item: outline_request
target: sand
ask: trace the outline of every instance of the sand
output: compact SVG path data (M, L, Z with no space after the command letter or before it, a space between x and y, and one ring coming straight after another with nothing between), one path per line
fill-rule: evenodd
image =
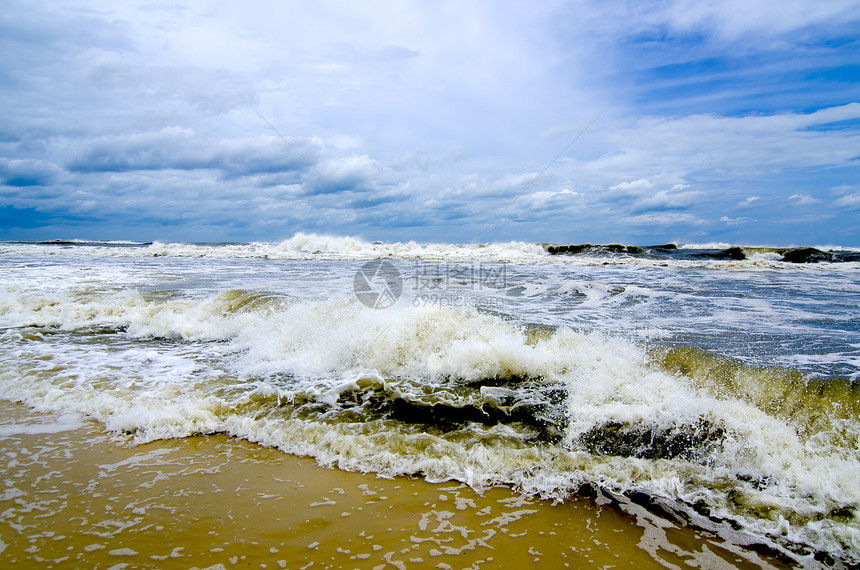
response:
M506 487L477 491L456 482L434 484L415 478L382 479L375 476L320 467L311 459L297 457L220 434L131 445L127 439L106 433L99 423L37 412L26 406L0 401L0 567L79 568L458 568L627 568L760 568L777 564L709 535L672 524L633 504L622 509L602 497L575 499L560 503L522 497Z

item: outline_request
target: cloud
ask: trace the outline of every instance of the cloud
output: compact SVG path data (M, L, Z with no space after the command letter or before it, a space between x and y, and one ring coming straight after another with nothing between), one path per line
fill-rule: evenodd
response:
M851 194L843 196L836 200L834 204L839 207L849 209L860 209L860 193Z
M644 190L648 190L653 187L654 183L649 180L645 179L638 179L630 182L625 181L610 187L610 190L619 191L619 193L630 195L636 195Z
M194 134L192 130L179 127L168 127L161 130L120 136L99 137L91 141L69 164L69 170L79 172L118 172L140 170L182 169L193 169L202 167L206 162L205 158L192 148Z
M663 212L661 213L649 213L636 215L625 218L626 222L631 224L651 226L662 226L680 224L697 225L705 222L693 214L679 213Z
M687 33L709 31L722 41L737 41L742 38L748 41L764 42L773 38L799 32L820 25L837 25L859 19L860 9L855 2L841 0L811 4L801 0L790 0L780 3L778 9L766 2L732 0L715 3L705 3L692 0L680 0L667 4L662 16L673 29Z
M755 112L772 113L793 109L810 109L834 106L856 100L857 95L850 76L856 77L857 46L854 41L860 10L849 0L817 3L814 7L801 0L793 0L776 7L766 2L734 0L723 2L703 2L680 0L674 2L604 3L598 9L587 3L593 13L589 23L597 22L589 38L598 43L609 42L601 51L610 55L612 67L625 69L613 75L614 100L622 99L645 113L679 115L708 112L727 114ZM606 60L599 62L606 70Z
M683 156L687 159L685 170L722 168L727 171L772 168L831 166L850 166L858 156L854 149L860 147L860 133L852 130L834 133L820 128L835 122L860 119L860 102L823 110L810 113L786 113L765 116L757 115L730 117L711 115L693 115L679 118L657 117L643 117L625 125L620 125L609 135L608 142L622 150L602 159L623 168L634 160L641 163L648 159L653 167L676 162L678 157Z
M805 241L791 232L852 238L857 188L845 186L860 176L860 92L852 75L859 49L850 32L860 19L855 2L807 3L790 0L777 11L757 2L698 3L550 2L533 5L484 2L413 4L320 2L299 4L264 1L249 7L218 0L205 4L139 6L90 0L76 6L9 1L0 16L1 49L0 200L30 221L26 234L67 231L78 236L134 228L144 240L167 232L176 239L280 239L297 230L381 235L386 239L468 241L489 225L482 239L617 241L675 239L689 235L705 241L746 240L752 231L780 233L768 240ZM799 229L782 222L813 202L830 220ZM756 207L759 231L744 224L746 208Z
M748 223L755 222L755 220L745 217L731 218L727 216L721 216L719 219L720 222L723 222L729 225L739 225Z
M28 159L21 160L15 159L0 158L0 184L17 187L46 186L57 180L63 170L56 165L45 161Z
M548 209L563 210L569 207L578 197L583 196L578 192L568 189L564 189L560 191L540 191L532 193L526 196L524 201L526 202L528 207L534 210L544 210Z
M633 211L666 210L671 210L686 209L692 206L703 196L703 192L690 190L684 191L674 188L670 190L661 190L650 196L641 198L634 203L632 207Z
M267 136L245 139L234 138L211 141L198 136L191 129L174 126L158 130L119 136L107 136L94 138L69 161L68 167L71 172L94 173L171 170L215 170L226 180L259 175L298 173L294 176L277 178L279 184L287 180L294 182L302 175L312 176L313 162L319 163L328 152L322 140L294 138L287 143L278 137ZM354 180L359 173L355 163L370 160L366 157L342 159L352 161L352 166L338 165L331 159L317 165L318 170L326 171L330 179L338 181L349 179L349 169Z
M787 197L791 200L797 205L803 206L808 205L815 204L821 201L807 194L797 193Z

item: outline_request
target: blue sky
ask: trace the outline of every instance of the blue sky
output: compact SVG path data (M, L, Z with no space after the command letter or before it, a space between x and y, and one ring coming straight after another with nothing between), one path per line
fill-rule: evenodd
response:
M855 1L744 1L344 2L116 2L112 1L22 2L10 1L0 18L0 239L123 239L193 241L280 241L298 232L356 236L383 241L482 242L516 240L564 243L732 243L750 245L860 245L860 5Z

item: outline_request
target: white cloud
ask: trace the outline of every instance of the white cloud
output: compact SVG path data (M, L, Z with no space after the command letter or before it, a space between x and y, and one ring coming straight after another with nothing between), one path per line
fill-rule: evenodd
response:
M662 212L664 213L649 213L625 217L625 223L648 225L662 225L687 224L696 225L704 223L705 221L694 215L685 213Z
M581 195L580 193L569 189L564 189L560 191L540 191L529 194L527 199L531 207L536 208L546 208L551 207L555 208L564 207L571 204L573 200Z
M826 166L847 166L854 160L860 147L860 133L853 131L837 132L814 129L834 122L860 119L860 102L824 110L811 113L788 113L766 116L753 115L737 117L725 117L710 115L695 115L677 118L661 117L644 117L615 127L606 140L621 151L611 155L616 158L615 166L623 168L633 166L641 172L643 167L664 167L671 164L674 169L723 168L727 170Z
M377 162L366 155L351 155L347 156L329 159L321 162L316 170L324 177L326 182L333 186L328 190L346 189L359 187L371 181L379 181L382 176L382 170Z
M815 204L821 201L807 194L797 193L790 196L788 198L798 205L808 205Z
M661 190L650 196L641 198L634 203L633 207L635 211L658 210L669 209L671 210L688 208L692 206L702 197L703 193L698 191Z
M744 36L756 41L765 41L769 38L787 34L820 24L831 24L854 20L860 17L860 6L850 0L834 0L811 3L804 0L788 0L781 2L778 7L771 2L759 0L726 0L719 2L704 2L693 0L678 0L667 5L664 17L671 26L680 31L691 32L710 30L726 41L735 41Z
M860 193L856 193L841 197L835 201L835 205L839 207L850 209L860 209Z
M654 184L650 180L644 179L638 179L636 180L627 182L623 182L610 187L610 190L619 190L623 192L638 193L641 191L651 189Z
M720 222L723 222L729 225L740 225L756 221L746 217L731 218L727 216L721 216L719 219Z

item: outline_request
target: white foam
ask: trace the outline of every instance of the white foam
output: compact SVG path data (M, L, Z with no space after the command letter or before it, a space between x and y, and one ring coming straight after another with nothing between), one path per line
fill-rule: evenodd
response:
M80 416L76 414L66 413L58 416L48 416L44 421L37 423L28 422L0 425L0 438L5 438L13 436L22 435L56 434L81 428L84 424Z
M288 239L280 243L278 247L286 251L296 252L315 253L319 252L334 253L365 252L374 250L374 246L359 238L347 236L332 236L312 234L306 234L301 232Z
M298 233L292 237L279 243L208 244L155 242L145 247L111 247L95 245L88 247L59 247L40 244L0 242L0 252L34 255L44 255L74 257L100 256L119 257L202 257L220 259L264 258L277 259L370 259L378 257L387 257L443 259L496 259L503 260L544 258L548 256L542 245L517 241L485 244L459 244L419 243L412 241L404 243L370 243L356 237Z
M681 249L694 249L709 250L707 249L716 250L724 250L732 247L732 244L724 242L708 242L706 243L700 243L680 244L677 246Z

